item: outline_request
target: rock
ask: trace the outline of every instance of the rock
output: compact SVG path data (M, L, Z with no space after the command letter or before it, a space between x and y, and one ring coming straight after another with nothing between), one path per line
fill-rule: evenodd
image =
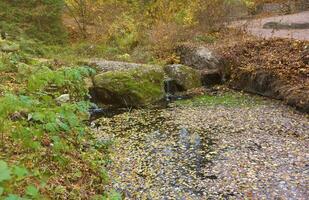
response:
M180 56L180 60L182 64L189 66L195 69L201 70L218 69L221 67L220 59L212 51L205 47L195 47L188 45L182 45L176 48L176 53Z
M117 67L117 62L108 62L107 68L106 68L100 73L94 77L94 90L96 97L96 101L100 103L123 107L131 106L136 107L143 106L154 103L164 98L164 88L163 84L164 78L164 72L161 66L140 65L138 64L118 63L121 65ZM103 72L108 68L111 71ZM128 68L124 69L126 65Z
M56 102L59 104L61 104L66 103L70 101L70 95L68 94L64 94L56 98Z
M90 118L89 116L90 121L92 121L101 117L105 115L106 114L106 110L102 108L91 108L87 111L89 111Z
M196 47L188 45L181 45L176 48L176 52L180 57L180 62L185 65L201 71L202 77L202 81L206 86L215 84L223 82L230 78L231 69L230 68L230 63L225 60L220 56L216 53L209 49L205 47Z
M100 73L112 71L123 71L131 69L135 69L146 65L134 63L120 62L116 61L98 60L93 60L83 63L86 64L95 68L98 73Z
M190 89L195 88L202 86L201 81L201 76L199 71L195 70L194 69L183 65L175 64L173 65L169 65L164 68L164 70L168 76L172 79L176 81L177 85L178 85L180 90L185 91Z
M201 76L202 84L205 86L212 86L217 84L221 84L223 82L222 79L220 71L216 70L205 70L201 72Z
M14 52L19 50L20 49L19 45L16 44L12 42L5 40L1 40L0 38L0 51L7 52Z

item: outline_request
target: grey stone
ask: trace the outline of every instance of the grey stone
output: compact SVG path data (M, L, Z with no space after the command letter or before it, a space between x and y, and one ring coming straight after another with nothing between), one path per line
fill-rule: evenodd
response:
M182 64L186 65L199 70L212 69L216 69L220 68L220 64L221 66L220 60L216 54L212 51L205 47L193 47L189 45L182 45L176 48L176 53L180 56L180 60Z
M70 95L68 94L64 94L56 98L56 102L60 104L66 103L70 101Z
M172 79L176 81L177 84L183 91L188 90L194 88L200 87L202 85L201 82L201 77L200 72L192 68L183 65L177 64L173 64L175 65L169 65L164 68L164 70L168 76Z
M111 61L99 59L93 59L95 60L88 61L84 64L86 64L95 68L99 74L100 73L112 71L123 71L133 69L135 69L139 67L146 66L145 64L130 63L124 62L115 61Z

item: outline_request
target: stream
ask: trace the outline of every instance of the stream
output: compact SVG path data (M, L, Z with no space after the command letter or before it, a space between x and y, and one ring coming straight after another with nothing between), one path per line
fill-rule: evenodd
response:
M124 199L255 199L306 199L309 195L307 188L309 184L309 147L308 138L309 122L308 117L278 102L264 99L263 103L252 106L209 106L203 105L197 106L185 105L181 106L173 104L164 109L140 109L122 113L109 118L101 118L95 122L101 125L96 130L100 139L114 140L111 157L112 162L108 168L112 181L109 187L115 189L123 195Z

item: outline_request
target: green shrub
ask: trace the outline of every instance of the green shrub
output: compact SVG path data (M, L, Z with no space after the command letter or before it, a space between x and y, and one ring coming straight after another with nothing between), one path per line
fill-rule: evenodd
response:
M32 39L20 38L19 43L21 51L28 54L37 56L41 56L39 57L46 55L47 49L47 47L40 41L34 40Z
M6 72L16 72L20 63L29 63L30 61L30 60L25 54L21 53L4 53L0 52L0 73L1 71Z
M121 17L120 15L111 26L109 30L108 37L108 41L110 45L116 47L122 51L123 52L128 52L134 48L137 44L139 40L138 29L137 31L136 21L126 13L124 13Z
M46 90L51 89L56 90L58 95L68 93L73 97L80 99L86 96L88 92L83 81L83 78L89 76L95 72L92 69L84 67L68 68L64 68L57 70L52 70L46 66L42 65L39 65L28 79L27 90L32 93L37 92L49 92Z

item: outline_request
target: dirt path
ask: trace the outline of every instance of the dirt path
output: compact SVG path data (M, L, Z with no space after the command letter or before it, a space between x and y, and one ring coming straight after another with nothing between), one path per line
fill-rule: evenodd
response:
M302 29L279 30L267 29L263 29L263 25L268 22L272 22L289 23L287 24L294 23L309 23L309 11L304 11L306 12L295 13L297 14L279 16L273 17L269 17L260 19L252 20L248 20L238 21L231 24L232 27L240 27L252 34L259 37L266 38L271 38L275 37L284 38L291 38L301 40L309 40L309 29L305 29L301 30Z
M308 191L309 179L309 140L308 136L309 124L308 116L303 115L277 102L250 97L235 95L222 98L211 97L206 101L214 103L213 105L195 104L184 104L161 110L137 110L109 118L99 119L101 126L98 133L101 140L115 139L113 161L109 168L110 174L114 179L112 187L123 193L126 199L245 199L290 199L305 200L309 195Z

